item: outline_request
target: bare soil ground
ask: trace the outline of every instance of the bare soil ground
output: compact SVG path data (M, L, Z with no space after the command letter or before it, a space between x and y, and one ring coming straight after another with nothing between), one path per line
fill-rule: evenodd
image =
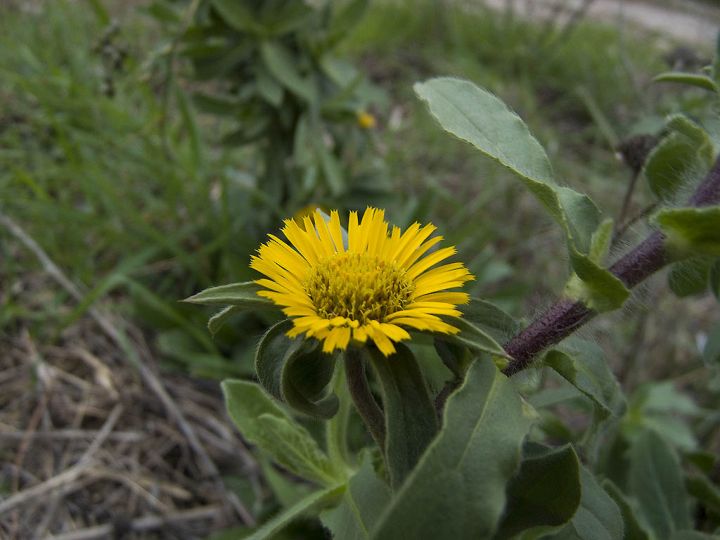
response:
M60 314L75 307L79 290L18 225L0 213L0 227L10 235L11 254L34 268L40 260L42 271L30 271L16 283L0 282L0 303L10 292L23 296L28 319L20 318L0 336L0 534L2 540L48 538L67 540L158 538L204 538L214 530L230 526L255 524L255 518L239 497L224 485L221 474L234 474L249 479L255 501L264 498L258 466L227 416L217 382L203 381L184 376L158 373L156 358L141 331L129 322L97 306L57 337L32 335L30 322L34 313L44 313L48 304L65 297L56 308Z
M482 0L487 5L496 9L514 9L517 14L528 18L544 20L551 18L563 22L579 12L592 19L620 25L629 25L629 31L642 29L663 35L671 39L688 44L713 47L720 25L720 9L709 5L691 0L667 0L654 2L637 0Z

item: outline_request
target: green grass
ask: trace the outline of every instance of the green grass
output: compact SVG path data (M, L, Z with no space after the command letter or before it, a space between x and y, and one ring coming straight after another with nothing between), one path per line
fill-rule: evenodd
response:
M174 86L168 94L179 99L166 108L162 58L153 64L145 46L156 28L139 12L123 23L114 38L105 41L108 30L92 13L76 3L54 2L46 5L42 17L8 10L0 19L0 92L11 106L0 112L0 189L3 211L20 223L72 280L88 287L86 307L113 292L130 301L115 304L156 330L183 328L198 353L217 354L217 347L203 330L204 313L176 302L208 285L248 279L247 259L274 213L257 214L258 191L244 179L238 158L206 146L198 153L199 132L191 110L181 108L183 94ZM48 305L48 316L35 330L47 338L82 314L77 310L67 313ZM27 276L36 265L31 257L7 257L4 280L9 283ZM0 321L12 322L11 315L24 300L10 292ZM125 60L113 67L107 57L124 50Z

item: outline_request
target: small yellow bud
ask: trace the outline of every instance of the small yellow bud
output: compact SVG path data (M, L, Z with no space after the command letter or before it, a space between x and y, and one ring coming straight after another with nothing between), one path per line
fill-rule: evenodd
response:
M360 127L364 129L373 129L376 127L377 123L375 116L365 111L361 111L357 113L357 120Z

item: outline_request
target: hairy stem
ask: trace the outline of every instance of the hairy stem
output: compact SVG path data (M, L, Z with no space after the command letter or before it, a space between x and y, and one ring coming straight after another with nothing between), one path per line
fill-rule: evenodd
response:
M561 298L527 327L511 339L504 347L506 351L513 359L504 370L505 375L511 375L524 369L530 365L537 355L548 347L561 341L594 317L596 313L580 302ZM624 283L628 288L632 288L669 263L664 244L665 236L657 231L650 234L645 240L610 267L610 271ZM691 206L705 206L720 203L720 157L713 167L687 203Z
M385 421L383 413L372 394L367 379L365 369L366 361L360 350L351 346L344 352L344 362L348 388L356 409L366 425L371 435L382 451L385 447Z

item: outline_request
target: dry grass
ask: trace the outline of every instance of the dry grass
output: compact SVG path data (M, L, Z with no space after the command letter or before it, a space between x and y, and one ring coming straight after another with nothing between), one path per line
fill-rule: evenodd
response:
M262 496L257 465L227 418L218 385L178 375L157 376L152 355L141 333L123 320L95 309L51 343L40 343L21 321L0 340L0 485L5 495L0 501L0 539L61 538L65 540L99 538L201 538L224 526L254 524L254 518L241 501L223 485L220 474L230 470L250 477L258 497ZM43 273L28 273L21 283L3 284L23 292L31 309L34 300L63 285L64 276L45 259ZM13 236L42 259L42 250L19 232ZM6 292L0 284L0 302Z

